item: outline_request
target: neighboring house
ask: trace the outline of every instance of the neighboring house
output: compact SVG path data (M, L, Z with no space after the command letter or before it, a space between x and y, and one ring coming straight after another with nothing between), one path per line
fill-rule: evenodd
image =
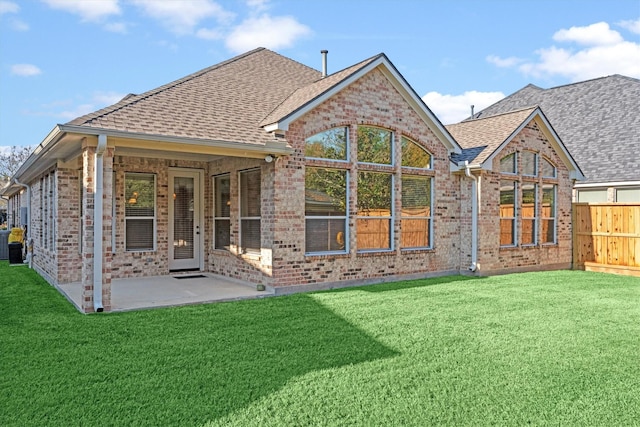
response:
M402 278L411 278L474 271L478 274L518 270L571 267L570 194L574 179L581 173L539 109L515 113L501 123L506 132L477 138L460 136L460 145L437 119L383 53L328 76L266 49L257 49L140 95L129 95L115 105L55 127L18 171L5 191L13 207L28 205L27 220L34 243L33 266L52 284L83 282L83 311L111 309L111 279L162 275L188 270L211 272L274 288L276 293ZM505 164L520 165L521 150L528 168L505 171ZM498 239L500 224L504 226L504 240ZM478 184L480 197L471 197ZM513 230L507 243L506 226Z
M562 140L583 170L586 180L575 185L574 202L640 202L640 80L619 75L605 77L547 89L529 85L476 114L475 119L533 106L540 106Z

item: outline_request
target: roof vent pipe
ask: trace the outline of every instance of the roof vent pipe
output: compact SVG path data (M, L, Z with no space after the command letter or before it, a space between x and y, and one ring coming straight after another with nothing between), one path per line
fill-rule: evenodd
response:
M327 58L328 50L321 50L322 58L322 76L323 78L327 76Z
M471 105L471 117L473 120L474 116L474 105Z

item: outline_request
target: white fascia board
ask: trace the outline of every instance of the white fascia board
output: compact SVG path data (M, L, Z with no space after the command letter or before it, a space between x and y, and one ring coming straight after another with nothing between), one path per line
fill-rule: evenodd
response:
M275 141L270 141L264 144L254 144L239 142L220 140L211 140L195 138L138 133L80 126L65 125L60 128L66 133L89 135L94 136L102 134L114 138L132 139L152 141L207 147L214 147L241 152L252 152L264 154L276 154L287 155L294 151L285 142Z
M573 186L576 188L583 188L588 189L586 188L607 187L631 187L640 186L640 181L617 181L615 182L609 182L587 183L578 183Z

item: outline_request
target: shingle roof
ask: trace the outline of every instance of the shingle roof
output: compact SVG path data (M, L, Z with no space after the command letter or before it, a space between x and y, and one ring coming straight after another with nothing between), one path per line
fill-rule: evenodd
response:
M640 80L619 75L605 77L547 89L543 89L533 85L529 85L478 113L475 117L490 116L533 105L539 105L549 121L585 174L587 183L640 180L640 87Z
M461 154L452 156L452 161L457 163L465 160L475 164L481 164L502 145L536 109L535 107L478 119L464 121L460 123L446 126L447 129L464 150Z
M291 94L288 98L266 117L261 121L261 126L265 126L273 123L287 116L333 87L382 55L382 53L352 66L328 76L318 81L300 88Z
M321 79L320 72L269 50L259 48L205 69L140 95L128 95L119 102L109 107L78 118L67 124L146 134L195 138L207 140L252 143L263 143L272 138L260 126L261 120L271 112L295 90Z

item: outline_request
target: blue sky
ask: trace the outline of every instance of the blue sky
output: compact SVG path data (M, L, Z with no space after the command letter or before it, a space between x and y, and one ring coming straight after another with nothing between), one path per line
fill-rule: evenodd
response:
M259 46L265 47L320 70L322 49L327 49L329 74L383 51L444 124L455 123L467 116L472 103L478 111L530 83L543 87L551 87L617 73L640 79L640 0L520 0L451 1L437 0L236 0L0 0L0 151L11 145L37 146L56 125L118 101L127 94L144 92Z

